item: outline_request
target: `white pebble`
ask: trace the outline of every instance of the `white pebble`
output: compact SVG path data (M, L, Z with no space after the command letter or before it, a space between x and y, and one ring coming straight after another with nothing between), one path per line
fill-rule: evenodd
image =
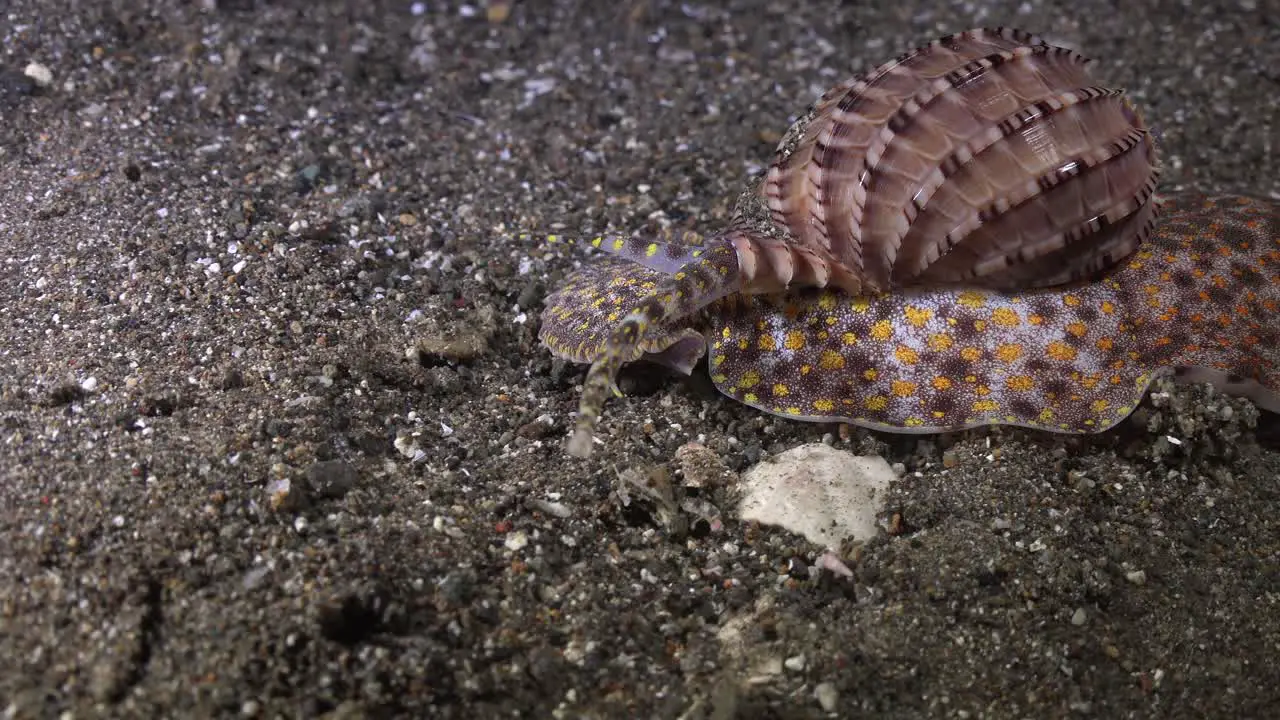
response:
M833 684L829 682L818 683L814 690L814 695L824 712L831 713L836 712L839 697L838 692Z
M23 74L31 79L40 87L47 87L51 85L53 81L53 75L51 71L47 66L34 62L30 62L24 69Z
M407 458L414 458L419 450L418 446L412 434L407 432L400 432L397 436L394 442L394 446L401 455Z
M529 539L526 531L515 531L507 534L504 540L504 545L508 550L515 551L519 551L528 545Z

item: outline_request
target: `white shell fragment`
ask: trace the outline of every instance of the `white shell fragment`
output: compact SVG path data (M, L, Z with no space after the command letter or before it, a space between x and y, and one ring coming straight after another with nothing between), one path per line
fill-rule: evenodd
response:
M738 508L741 519L779 526L803 536L812 542L835 549L847 538L864 542L877 534L877 515L881 512L890 480L896 476L888 463L878 456L859 456L821 444L806 444L788 451L748 469L742 477L743 498Z

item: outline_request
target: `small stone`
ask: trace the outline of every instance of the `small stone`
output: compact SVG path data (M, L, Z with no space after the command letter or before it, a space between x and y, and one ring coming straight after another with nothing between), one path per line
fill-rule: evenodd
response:
M276 418L267 418L262 422L261 429L262 433L265 438L272 439L286 438L290 436L294 428L294 423Z
M840 557L829 551L826 551L820 556L815 564L817 568L831 572L839 577L848 578L852 578L854 575L852 571L844 562Z
M572 514L570 508L561 503L548 501L536 498L528 500L528 506L533 509L553 517L564 519L569 518Z
M245 383L245 379L242 373L236 368L229 368L224 371L218 383L219 390L230 390L244 387Z
M296 173L294 179L294 190L299 194L306 194L312 189L318 180L321 174L321 167L316 164L311 164L303 168Z
M421 338L406 351L406 357L413 360L426 367L433 367L444 364L467 364L486 354L489 350L488 334L482 331L478 332L468 330L451 337L443 336L434 336Z
M529 541L528 535L524 530L519 530L507 534L504 540L504 545L508 550L515 551L521 550L527 546Z
M803 671L806 665L806 657L802 654L786 658L784 661L784 667L791 672L799 672Z
M1084 608L1077 608L1071 618L1071 623L1076 626L1083 626L1087 620L1087 615Z
M824 712L830 713L834 713L837 708L839 698L839 694L834 685L829 682L823 682L814 687L814 695Z
M523 424L516 430L516 434L520 437L532 440L544 439L556 431L555 419L548 415L545 415Z
M1132 584L1142 586L1140 585L1145 585L1146 579L1145 571L1141 570L1137 570L1135 571L1130 571L1125 573L1126 580Z
M295 512L306 508L309 504L309 499L304 488L298 483L293 483L287 476L270 481L267 486L267 490L269 497L269 505L273 511L282 512Z
M737 476L725 464L717 453L698 443L687 443L676 450L675 457L683 476L685 487L698 488L723 487L735 481Z
M346 495L356 483L357 473L354 467L342 460L332 460L313 463L307 470L307 479L309 487L317 497L332 499L337 499Z
M493 24L499 24L505 22L509 17L511 10L511 2L508 0L494 0L486 9L486 15L487 21Z
M746 682L751 685L761 685L773 683L783 672L784 666L782 658L772 655L757 660L747 676Z
M31 62L24 68L23 73L25 76L31 78L38 86L43 88L48 87L53 84L53 76L52 72L47 66L35 62Z
M412 433L401 431L397 436L393 444L396 450L404 457L410 459L416 459L420 449Z

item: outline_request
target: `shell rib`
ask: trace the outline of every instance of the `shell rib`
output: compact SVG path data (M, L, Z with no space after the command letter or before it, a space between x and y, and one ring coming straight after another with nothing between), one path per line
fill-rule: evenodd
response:
M1000 288L1048 286L1087 277L1118 262L1136 248L1154 227L1153 193L1158 172L1154 143L1140 116L1122 91L1097 87L1087 72L1088 59L1021 31L1001 28L974 30L942 38L829 90L781 144L761 190L775 221L786 228L794 242L830 265L830 283L852 294L906 286L960 284Z

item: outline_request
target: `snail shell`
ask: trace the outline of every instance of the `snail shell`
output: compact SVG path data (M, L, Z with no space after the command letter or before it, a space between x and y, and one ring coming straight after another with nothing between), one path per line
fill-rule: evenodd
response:
M1089 277L1125 258L1151 233L1155 223L1156 150L1151 134L1124 91L1097 86L1087 73L1089 59L1022 31L998 28L974 30L942 38L828 90L783 140L760 190L773 220L790 234L788 251L777 247L738 248L748 290L757 265L784 262L812 284L831 284L854 294L906 286L960 284L1009 289L1054 285Z

